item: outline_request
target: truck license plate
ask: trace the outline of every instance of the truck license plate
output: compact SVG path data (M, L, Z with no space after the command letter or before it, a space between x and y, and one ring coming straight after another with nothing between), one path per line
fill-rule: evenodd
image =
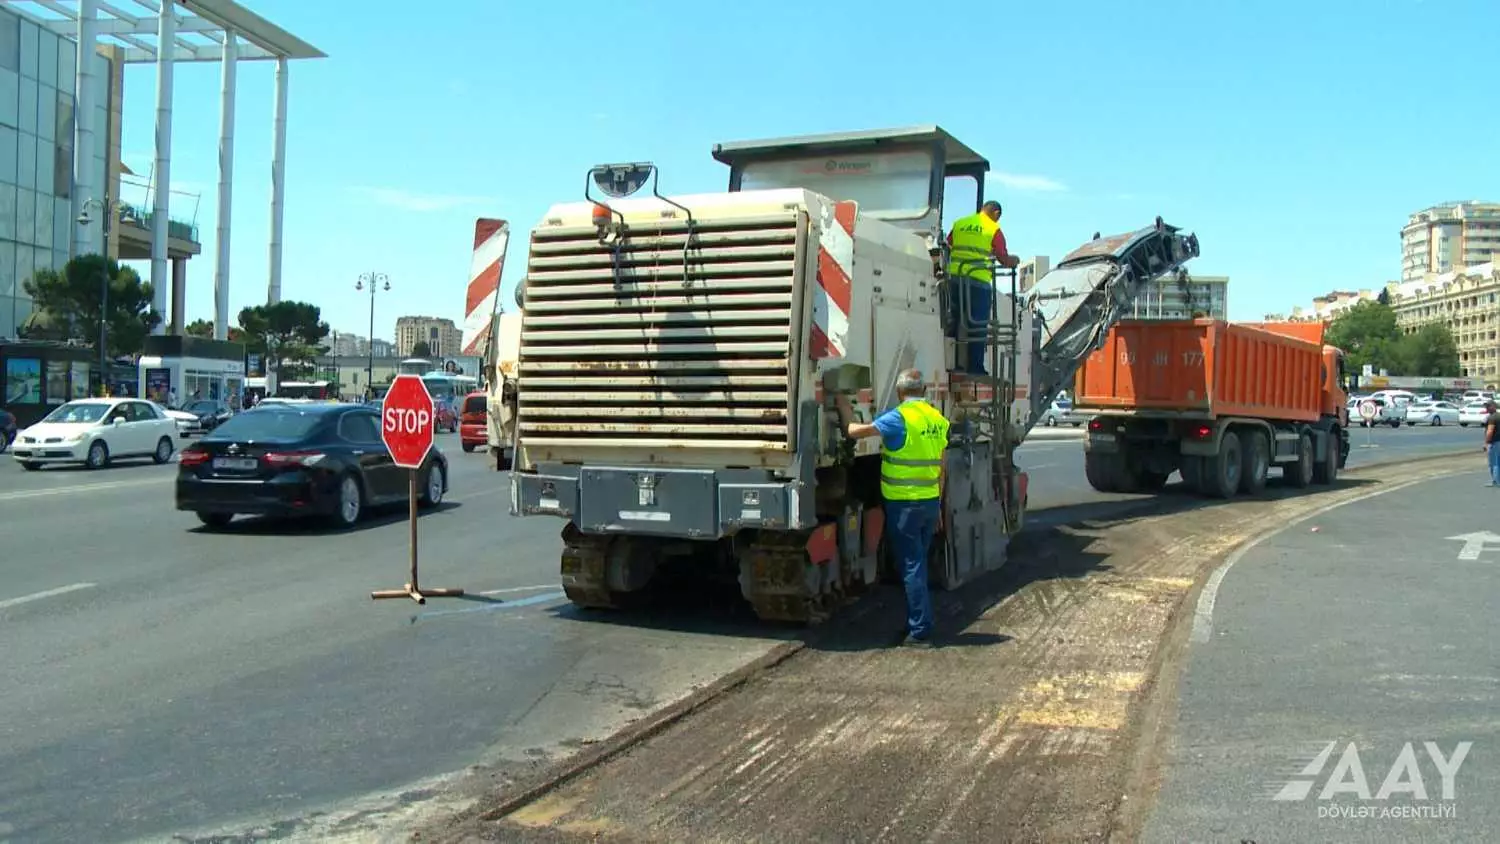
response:
M215 458L212 465L214 469L223 469L241 471L251 471L257 468L257 460L253 458Z

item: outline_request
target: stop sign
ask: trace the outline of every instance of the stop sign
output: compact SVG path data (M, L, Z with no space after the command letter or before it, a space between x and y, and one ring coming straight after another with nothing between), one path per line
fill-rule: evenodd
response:
M433 400L421 378L415 375L405 374L396 376L382 404L382 438L398 467L415 469L421 466L433 444L435 428L435 413Z

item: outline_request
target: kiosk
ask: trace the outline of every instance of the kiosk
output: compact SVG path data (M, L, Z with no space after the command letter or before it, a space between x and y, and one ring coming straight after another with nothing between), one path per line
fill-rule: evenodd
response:
M233 410L241 406L245 382L245 348L243 344L196 337L167 335L146 337L145 351L138 363L138 396L175 408L195 399L209 399L225 401Z

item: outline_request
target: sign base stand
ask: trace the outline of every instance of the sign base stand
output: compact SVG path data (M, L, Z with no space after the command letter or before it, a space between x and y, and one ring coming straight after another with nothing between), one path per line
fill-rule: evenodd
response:
M410 598L420 605L425 605L427 597L464 597L465 590L458 588L430 588L423 589L419 586L417 542L418 535L417 526L417 470L412 468L409 472L409 511L410 579L401 590L380 590L371 592L371 600Z

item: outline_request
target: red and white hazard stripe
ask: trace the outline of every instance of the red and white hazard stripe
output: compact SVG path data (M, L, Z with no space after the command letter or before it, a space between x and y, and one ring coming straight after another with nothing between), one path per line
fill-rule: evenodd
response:
M854 248L853 238L857 207L856 202L846 201L824 206L820 229L818 263L813 305L813 320L810 343L810 357L815 360L845 357L851 310Z
M483 342L489 337L494 318L499 309L499 288L508 241L509 231L507 221L489 218L478 218L475 225L475 234L469 281L466 293L466 307L461 352L466 355L480 355Z

